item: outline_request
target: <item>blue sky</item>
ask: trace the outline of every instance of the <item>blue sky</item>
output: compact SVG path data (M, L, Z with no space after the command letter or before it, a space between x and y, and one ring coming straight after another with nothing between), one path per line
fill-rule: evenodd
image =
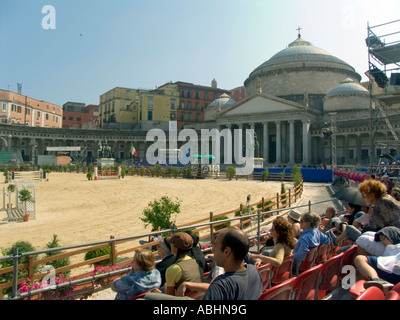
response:
M212 79L216 79L219 88L230 89L241 86L252 71L296 39L298 26L302 27L301 34L303 39L352 65L365 81L364 72L368 70L368 55L365 43L368 23L372 26L400 19L400 0L303 0L150 0L45 0L0 0L0 89L17 92L17 83L22 83L22 94L61 105L68 101L82 102L86 104L98 104L100 95L115 87L153 89L169 81L181 81L210 86ZM55 29L43 29L42 23L48 12L41 13L44 5L52 5L55 9Z

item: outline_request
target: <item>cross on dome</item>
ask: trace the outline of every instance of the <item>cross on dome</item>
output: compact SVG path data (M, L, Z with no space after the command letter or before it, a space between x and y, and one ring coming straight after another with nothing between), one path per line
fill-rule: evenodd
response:
M296 29L298 32L298 38L301 38L300 30L302 29L299 25L297 29Z

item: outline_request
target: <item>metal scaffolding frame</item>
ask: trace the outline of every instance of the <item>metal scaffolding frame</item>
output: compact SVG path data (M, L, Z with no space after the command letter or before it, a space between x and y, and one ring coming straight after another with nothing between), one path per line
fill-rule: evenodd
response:
M389 85L400 85L400 19L393 21L373 26L371 26L367 22L367 38L365 39L368 50L368 61L369 69L366 73L369 79L370 105L370 165L373 166L375 157L375 132L379 121L383 120L389 129L393 137L393 143L398 144L399 138L394 129L386 113L387 106L384 102L372 93L374 81L379 87L385 90ZM390 83L388 75L390 72Z

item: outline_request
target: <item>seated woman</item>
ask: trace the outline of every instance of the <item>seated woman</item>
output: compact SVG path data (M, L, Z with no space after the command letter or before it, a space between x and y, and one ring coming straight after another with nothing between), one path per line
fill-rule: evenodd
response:
M264 251L260 254L255 254L253 253L249 255L249 259L259 259L263 264L269 263L273 266L278 267L282 264L284 257L285 257L291 254L296 242L296 240L292 232L292 226L287 220L282 217L278 217L273 220L272 225L270 231L274 241L275 245L271 251L268 250Z
M390 195L386 193L386 187L381 181L367 179L359 184L358 189L362 195L365 203L372 208L371 218L367 227L363 229L363 232L368 231L378 231L387 226L391 226L400 227L400 203Z
M294 256L293 271L297 273L297 268L306 257L311 248L319 246L321 244L328 244L330 241L329 237L321 232L319 229L321 219L319 215L313 212L307 212L302 215L300 221L302 231L299 238L296 243L293 252Z
M176 291L180 285L182 283L186 281L195 282L204 282L204 272L196 260L189 256L189 251L192 249L194 242L193 238L186 232L177 232L172 236L167 238L168 243L171 245L171 251L176 257L175 261L166 271L166 279L164 293L172 295L176 295Z
M117 292L115 300L128 300L134 296L160 287L161 283L161 276L159 271L155 267L155 258L151 251L144 249L137 249L133 259L132 272L114 281L111 286L113 291Z

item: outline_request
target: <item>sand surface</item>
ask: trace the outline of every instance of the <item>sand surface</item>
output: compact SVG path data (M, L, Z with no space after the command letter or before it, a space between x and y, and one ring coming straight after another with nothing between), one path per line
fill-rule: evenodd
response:
M26 222L7 222L2 220L8 216L4 210L0 211L0 248L8 248L17 241L29 241L38 250L44 249L55 233L58 237L60 246L65 246L107 240L112 235L116 238L126 237L152 231L150 225L146 228L140 219L143 215L143 210L148 206L149 202L160 198L165 195L176 201L181 200L181 212L175 216L177 225L208 217L210 212L217 214L238 208L241 203L245 204L247 195L251 193L251 203L272 197L280 192L280 182L268 182L239 180L193 179L129 176L122 179L88 181L85 174L51 172L48 181L36 182L35 187L36 218ZM1 190L8 184L0 183ZM288 182L286 189L292 187Z

